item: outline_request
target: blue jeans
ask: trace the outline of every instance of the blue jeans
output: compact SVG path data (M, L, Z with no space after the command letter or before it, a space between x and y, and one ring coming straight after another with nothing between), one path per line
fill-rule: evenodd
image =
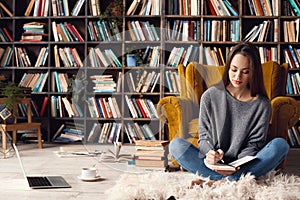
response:
M199 149L186 140L182 138L174 138L169 145L169 150L172 155L181 166L188 171L197 174L202 177L208 177L212 180L222 180L220 179L239 180L240 176L249 173L257 178L265 174L274 169L281 163L288 153L289 149L288 143L282 138L276 138L271 141L260 150L257 154L257 159L254 160L244 165L237 171L231 175L225 176L214 171L210 169L204 164L204 160L205 156L200 153Z

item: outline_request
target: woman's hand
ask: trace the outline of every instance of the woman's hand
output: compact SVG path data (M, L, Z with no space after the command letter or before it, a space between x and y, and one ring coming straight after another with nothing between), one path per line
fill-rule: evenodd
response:
M222 160L223 156L224 156L224 152L220 149L216 150L215 152L215 150L211 150L206 154L206 158L205 158L207 163L210 164L215 164L221 160Z
M205 158L207 163L210 164L215 164L221 160L223 159L224 153L221 149L217 149L219 150L214 151L216 150L211 150L206 154L206 158ZM225 176L227 176L232 174L236 171L234 170L214 170L217 172Z

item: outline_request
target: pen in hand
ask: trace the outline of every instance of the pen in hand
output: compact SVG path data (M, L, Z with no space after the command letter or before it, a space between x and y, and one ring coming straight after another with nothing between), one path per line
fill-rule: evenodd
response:
M211 149L211 150L216 151L218 150L215 150L214 146L208 141L210 140L206 140L208 144ZM220 160L224 165L225 163L223 159Z

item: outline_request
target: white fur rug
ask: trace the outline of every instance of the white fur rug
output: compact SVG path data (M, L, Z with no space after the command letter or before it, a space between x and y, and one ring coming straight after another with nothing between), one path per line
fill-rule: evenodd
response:
M165 200L172 196L173 196L178 200L190 200L194 199L213 200L227 199L231 200L295 200L300 199L300 177L291 175L286 175L280 174L275 176L275 171L268 173L264 178L268 186L258 185L252 176L247 175L236 182L235 181L231 182L227 181L221 184L211 186L205 185L202 187L196 186L191 189L187 189L192 180L199 178L198 176L185 172L174 172L170 173L160 172L151 172L143 174L123 174L113 187L106 191L109 200L116 200L120 199L125 200Z

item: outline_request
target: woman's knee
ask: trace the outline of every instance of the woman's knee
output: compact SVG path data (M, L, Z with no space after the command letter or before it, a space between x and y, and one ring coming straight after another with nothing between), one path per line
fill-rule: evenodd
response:
M191 145L188 141L183 138L175 138L170 142L169 147L169 149L170 153L174 156L181 154Z
M285 152L287 154L290 148L289 145L285 139L281 138L276 138L271 141L276 148L280 148L281 153L282 152Z
M279 152L284 155L287 155L288 152L290 147L289 146L289 145L285 139L281 138L275 138L269 142L270 147L274 150L274 154L275 152Z

